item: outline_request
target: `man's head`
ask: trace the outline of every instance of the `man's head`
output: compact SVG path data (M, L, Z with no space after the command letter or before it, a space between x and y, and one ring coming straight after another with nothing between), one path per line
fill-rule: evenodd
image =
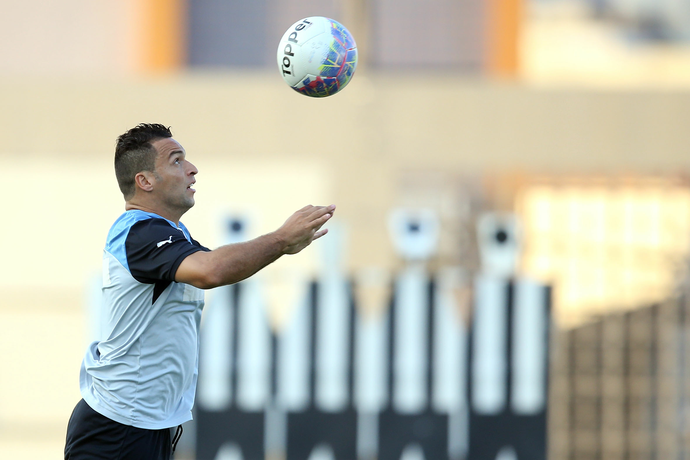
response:
M152 143L158 139L171 138L172 134L169 128L159 124L148 124L142 123L129 130L117 138L114 163L116 176L119 187L126 201L132 198L135 192L135 175L143 171L155 172L155 164L157 152Z
M115 167L118 183L127 203L125 209L139 209L156 213L173 221L177 222L182 215L194 205L196 167L186 159L186 151L172 136L169 128L158 124L141 124L118 137L115 158Z

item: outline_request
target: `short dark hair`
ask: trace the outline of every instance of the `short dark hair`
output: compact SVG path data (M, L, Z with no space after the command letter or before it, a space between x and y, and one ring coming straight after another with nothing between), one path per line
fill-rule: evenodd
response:
M155 140L173 137L170 128L160 124L152 124L142 123L120 135L117 139L114 163L116 176L119 187L126 201L135 194L135 175L142 171L149 171L154 172L155 168L156 151L152 144Z

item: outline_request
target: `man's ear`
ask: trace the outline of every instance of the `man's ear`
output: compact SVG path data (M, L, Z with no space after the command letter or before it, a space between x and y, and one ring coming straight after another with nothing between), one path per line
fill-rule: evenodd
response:
M135 175L135 181L136 187L144 191L149 192L153 190L153 186L155 182L155 176L152 172L148 171L141 171Z

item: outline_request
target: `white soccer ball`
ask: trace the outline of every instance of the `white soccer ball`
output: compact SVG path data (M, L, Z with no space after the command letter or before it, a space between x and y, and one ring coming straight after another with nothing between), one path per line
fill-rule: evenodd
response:
M332 19L317 16L303 19L292 25L285 33L280 41L277 52L277 63L284 81L297 92L312 97L324 97L332 95L343 89L350 81L356 69L358 56L356 44L350 32L340 23Z

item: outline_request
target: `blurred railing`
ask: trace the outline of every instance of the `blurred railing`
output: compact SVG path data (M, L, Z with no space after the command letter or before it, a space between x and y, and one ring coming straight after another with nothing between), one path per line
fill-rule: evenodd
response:
M603 316L588 324L554 334L549 412L550 444L550 459L684 459L690 454L690 440L688 428L688 418L690 406L690 373L688 369L690 342L688 335L690 328L689 304L687 292L667 301L631 311Z

